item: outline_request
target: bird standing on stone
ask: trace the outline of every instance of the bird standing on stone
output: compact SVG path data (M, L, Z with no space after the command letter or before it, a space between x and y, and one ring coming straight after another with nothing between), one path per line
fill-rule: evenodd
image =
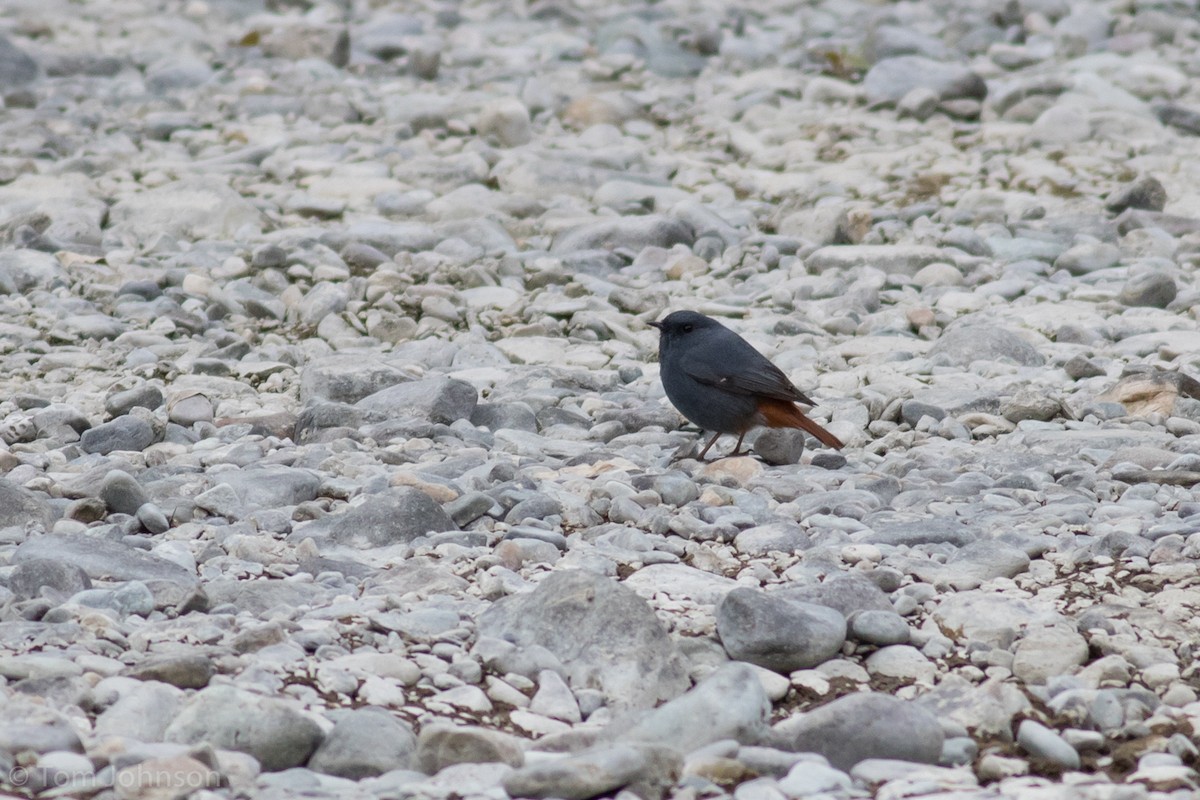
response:
M716 432L697 457L701 460L722 434L737 434L738 441L731 455L738 455L746 432L757 426L795 428L803 430L830 447L841 449L844 445L837 437L806 416L796 403L812 406L816 404L793 385L783 372L739 335L712 318L693 311L677 311L650 325L660 331L659 354L661 379L667 396L680 413L703 430Z

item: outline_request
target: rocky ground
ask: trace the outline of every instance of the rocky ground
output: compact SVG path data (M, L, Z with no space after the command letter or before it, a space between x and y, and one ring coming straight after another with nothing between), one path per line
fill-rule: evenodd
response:
M314 3L303 0L7 0L0 18L0 773L15 796L122 798L738 798L1194 798L1198 783L1200 547L1200 325L1200 23L1193 0L868 2L511 0ZM692 431L663 398L649 321L682 307L724 318L820 402L813 415L849 444L842 453L811 448L789 431L759 436L755 456L696 462Z

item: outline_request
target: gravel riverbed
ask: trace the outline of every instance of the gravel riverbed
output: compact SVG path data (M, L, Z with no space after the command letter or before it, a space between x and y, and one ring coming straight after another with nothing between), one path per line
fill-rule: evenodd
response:
M307 0L6 0L0 21L0 787L21 797L504 800L511 798L1130 800L1195 797L1200 779L1200 382L1200 18L1195 0L855 2L851 0L499 0L318 3ZM848 445L837 453L787 430L761 433L751 456L697 462L698 433L665 401L650 323L674 309L697 309L736 329L819 403L811 415Z

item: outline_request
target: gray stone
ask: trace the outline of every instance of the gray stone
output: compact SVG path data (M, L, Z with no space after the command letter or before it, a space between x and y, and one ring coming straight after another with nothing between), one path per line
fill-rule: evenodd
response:
M167 184L132 195L118 201L109 211L109 222L114 232L135 242L145 242L165 234L181 240L233 239L245 230L256 231L262 227L261 213L240 194L220 180L192 178Z
M0 749L8 753L19 753L29 751L37 753L56 752L60 751L82 753L84 749L80 738L66 718L56 717L44 724L14 720L0 727Z
M468 492L445 505L444 509L457 526L464 526L500 507L490 495L480 492Z
M1167 200L1167 194L1165 188L1160 181L1152 176L1142 176L1134 181L1112 192L1106 200L1105 207L1110 213L1118 214L1130 208L1148 210L1158 212L1163 211Z
M111 394L105 400L105 410L113 417L119 417L126 414L134 407L141 407L153 410L161 406L164 400L163 394L159 388L151 384L142 384L133 388Z
M147 503L137 508L136 517L146 531L153 534L165 533L171 526L170 522L160 509L152 503Z
M529 711L551 719L556 719L571 724L580 722L582 718L579 706L570 689L556 671L548 669L538 673L538 689L530 700Z
M1079 633L1064 626L1053 626L1028 630L1015 646L1012 670L1016 677L1029 684L1044 684L1055 676L1071 674L1088 659L1088 643Z
M70 598L70 603L87 607L111 609L122 619L131 615L148 616L155 608L154 596L146 585L139 581L130 581L115 589L87 589L79 592Z
M929 353L930 359L939 359L955 366L967 367L976 360L1010 361L1022 366L1042 366L1045 360L1035 347L1015 333L1005 328L989 324L960 325L947 329L935 342Z
M755 744L766 734L771 711L771 703L754 668L744 663L729 663L719 667L690 691L650 711L629 729L618 734L621 741L641 741L649 743L668 743L682 753L688 753L717 741L731 739L743 744ZM704 725L697 725L696 720L704 720Z
M848 637L864 643L883 647L891 645L906 644L910 641L911 631L904 619L897 612L881 610L866 610L852 614L849 620Z
M284 700L261 696L227 685L207 687L189 699L165 733L166 741L187 744L207 743L214 747L246 753L257 759L265 770L276 771L304 764L322 741L322 733L318 724Z
M835 609L847 618L856 613L869 610L892 611L892 605L886 594L872 581L864 575L852 573L835 574L818 584L777 589L771 592L790 600L817 604Z
M15 294L27 292L36 288L47 288L63 278L62 268L52 254L25 249L19 249L0 253L0 294Z
M771 552L796 553L809 548L811 542L806 532L798 525L786 523L775 523L746 529L737 534L734 540L734 548L741 554L753 557L761 557Z
M525 403L479 403L473 411L470 419L473 425L485 427L493 432L502 429L522 430L535 433L539 430L536 416L532 409Z
M123 674L131 678L147 682L168 684L181 689L201 689L207 686L215 673L215 666L212 659L206 655L185 653L162 654L148 657L127 669Z
M562 674L566 674L566 669L557 656L545 647L535 644L520 647L509 641L481 635L477 640L473 653L481 659L485 666L501 674L514 673L533 680L542 672L548 669Z
M416 739L409 725L393 716L387 709L375 707L362 707L352 710L339 712L334 726L325 736L308 762L308 768L326 774L355 780L380 775L391 770L409 768L416 746Z
M1068 376L1074 380L1080 380L1093 377L1105 376L1106 372L1098 363L1082 355L1075 355L1063 367Z
M898 522L877 524L872 534L863 540L876 544L916 546L914 545L944 543L963 546L977 540L978 532L960 520L954 519L938 519L934 518L915 522Z
M312 361L305 365L301 373L300 388L300 399L304 404L315 398L333 402L353 404L388 387L414 379L412 373L392 364L356 355L336 355Z
M638 217L625 217L588 223L562 232L555 239L550 252L565 254L593 250L624 250L632 254L637 254L647 247L669 248L676 244L691 245L696 235L690 225L675 218L657 215Z
M946 410L938 406L913 399L904 400L901 406L901 418L904 422L912 427L916 427L917 423L923 418L927 416L939 421L945 418L947 414Z
M459 530L439 504L422 491L408 487L400 487L383 494L367 496L361 503L338 515L332 515L321 521L328 537L334 542L363 549L410 542L419 536L437 532ZM303 528L297 534L299 538L307 538L309 534Z
M162 742L167 729L176 716L184 700L184 692L174 686L161 682L149 681L122 692L120 698L96 717L95 734L100 737L124 737L143 742Z
M851 777L844 772L820 763L801 763L795 765L783 779L779 781L779 788L789 797L802 798L818 796L828 793L849 793L854 787Z
M310 330L319 327L322 322L343 312L349 301L348 293L342 284L325 281L321 281L312 286L295 307L297 320L302 328Z
M991 540L980 540L961 547L946 561L946 568L943 573L944 579L957 589L972 589L989 580L999 577L1012 578L1027 571L1032 561L1025 551L1002 542Z
M924 87L934 91L942 101L964 98L981 100L987 95L987 85L980 76L964 65L937 61L919 55L901 55L879 61L867 73L863 80L863 88L870 103L897 103L915 88Z
M407 639L418 641L430 641L458 627L460 623L460 616L454 611L437 608L419 607L405 612L383 612L371 615L371 622L377 628L387 631L395 631Z
M261 616L285 610L290 611L302 606L317 606L336 595L336 590L320 584L295 581L263 580L239 580L220 578L206 583L204 588L212 607L231 603L239 611Z
M464 726L441 723L436 723L422 726L414 759L414 769L432 775L449 766L464 763L504 763L516 768L524 764L524 752L518 739L503 732L475 726Z
M33 82L38 77L39 69L37 62L23 50L15 45L6 37L0 36L0 90L8 91Z
M505 778L503 786L509 796L524 798L561 798L565 800L585 800L626 787L638 797L659 798L665 789L675 783L681 764L681 757L675 750L659 745L612 744L598 746L578 754L550 761L543 761L517 769Z
M1027 420L1050 421L1062 413L1062 403L1057 395L1043 388L1025 387L1002 402L1000 408L1001 415L1013 422Z
M1050 761L1066 769L1076 770L1080 768L1081 762L1078 752L1053 730L1033 720L1027 719L1020 723L1017 734L1017 743L1032 756Z
M778 428L768 428L761 431L754 439L751 445L755 453L761 457L767 464L778 465L799 464L805 448L805 432L796 429Z
M196 507L208 512L213 515L233 521L241 519L245 515L246 509L236 491L229 483L219 483L211 488L195 496L194 501Z
M166 93L201 86L210 81L214 74L211 66L196 57L186 54L170 53L149 64L146 68L146 81L148 89L157 93ZM213 209L215 213L220 209Z
M18 562L13 568L8 581L8 587L18 599L28 599L48 595L52 597L65 598L92 587L91 581L86 572L77 566L54 558L30 558Z
M350 225L342 234L327 235L322 240L338 251L351 242L361 242L376 248L391 258L399 252L409 252L430 250L438 244L439 238L428 224L417 222L394 222L382 220L367 220Z
M198 422L212 422L214 418L214 406L212 400L205 395L198 392L189 392L172 398L168 405L168 418L170 422L185 427L190 427Z
M115 541L82 534L58 534L31 538L21 544L13 555L13 562L18 564L33 560L54 560L81 568L92 580L121 581L138 580L142 581L163 580L179 585L194 586L197 578L181 566L146 552Z
M893 274L911 276L930 264L956 261L953 251L922 245L833 245L820 248L805 259L805 265L815 273L834 272L868 266Z
M533 592L502 598L478 618L478 635L510 640L520 648L540 644L561 660L569 683L576 688L597 688L605 693L609 705L624 708L648 708L683 692L688 684L683 658L647 603L630 590L609 578L577 570L552 572Z
M464 381L442 377L434 377L394 385L371 394L356 403L355 407L366 414L369 419L382 421L415 417L433 422L448 424L460 419L470 419L478 400L478 393L472 385Z
M17 527L24 529L27 525L32 524L43 529L50 527L53 513L46 501L28 490L17 486L6 479L0 477L0 528Z
M1037 116L1030 128L1026 138L1027 143L1045 146L1067 146L1085 141L1093 134L1087 110L1075 107L1062 105L1052 105Z
M789 599L777 592L768 593L746 587L732 589L715 608L717 631L723 645L731 658L751 663L785 674L795 670L814 667L831 658L839 652L846 635L846 624L842 613L828 607Z
M516 98L504 98L490 103L483 107L476 122L476 127L481 137L494 139L501 147L514 147L528 143L532 137L529 109Z
M115 451L142 451L155 442L155 432L149 423L142 419L127 415L84 431L80 438L80 444L84 451L93 454L106 455Z
M813 752L823 755L833 767L845 771L868 758L887 758L935 765L941 754L944 735L936 715L918 705L876 692L865 692L842 697L812 711L793 716L773 726L772 737L778 746L797 752Z
M264 466L240 470L229 482L241 503L247 510L266 509L295 505L313 500L317 497L321 482L320 477L311 470L282 466Z
M113 470L106 474L100 488L100 499L104 501L110 512L134 515L142 505L148 502L149 498L144 488L129 474L121 470Z
M1070 248L1057 257L1054 263L1054 268L1066 270L1072 274L1078 276L1105 269L1115 266L1120 261L1120 250L1114 245L1104 242L1097 241L1080 243Z
M1120 302L1128 306L1160 308L1166 308L1177 297L1178 289L1175 281L1170 275L1160 271L1149 271L1131 276L1122 287L1119 297Z

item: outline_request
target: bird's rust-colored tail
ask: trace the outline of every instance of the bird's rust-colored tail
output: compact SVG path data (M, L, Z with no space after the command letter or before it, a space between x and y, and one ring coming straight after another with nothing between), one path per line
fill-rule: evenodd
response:
M764 424L769 427L780 427L797 428L807 432L824 444L836 449L841 449L845 446L840 439L806 416L802 410L794 403L771 398L759 400L758 409Z

